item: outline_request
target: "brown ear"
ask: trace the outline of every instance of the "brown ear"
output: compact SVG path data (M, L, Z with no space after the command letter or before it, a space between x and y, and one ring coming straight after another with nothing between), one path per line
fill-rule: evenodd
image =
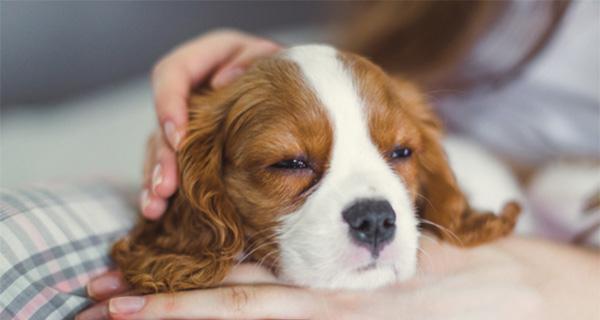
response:
M175 196L171 199L167 211L159 221L141 221L129 236L115 244L112 250L112 256L122 271L125 278L133 288L142 293L172 291L215 286L225 277L238 255L243 251L244 241L243 231L235 209L224 191L222 177L223 123L231 104L220 100L218 96L192 98L188 132L178 152L178 163L180 174L180 188Z
M441 124L425 104L421 103L416 115L421 124L422 148L418 153L420 193L418 204L421 219L425 227L435 232L443 239L457 245L466 246L471 246L487 242L508 234L513 230L520 211L519 205L515 202L508 202L498 216L491 212L477 212L471 208L459 187L448 163L446 155L441 143Z

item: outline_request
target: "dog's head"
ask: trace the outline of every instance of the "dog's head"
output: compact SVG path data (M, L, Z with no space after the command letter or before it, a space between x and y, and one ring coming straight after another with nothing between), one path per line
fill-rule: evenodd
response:
M369 288L408 278L415 273L420 221L437 226L440 237L455 243L470 245L489 240L510 232L519 209L508 206L503 215L477 214L470 209L449 168L440 141L440 126L417 89L407 82L392 79L366 59L325 46L310 45L292 48L276 56L257 62L235 83L219 91L202 94L192 97L188 133L178 154L181 183L179 194L161 224L192 248L177 250L197 257L197 263L205 266L200 286L213 285L220 281L230 266L240 260L253 260L269 267L282 278L299 285L329 288ZM182 246L171 241L173 248Z

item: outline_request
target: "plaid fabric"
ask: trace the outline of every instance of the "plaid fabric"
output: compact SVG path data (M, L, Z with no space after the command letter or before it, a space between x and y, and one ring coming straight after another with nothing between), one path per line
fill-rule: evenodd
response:
M107 181L89 181L68 185L39 185L20 190L0 190L0 319L58 319L73 318L76 313L92 302L86 297L85 286L89 279L107 270L110 266L110 260L107 255L110 245L131 227L136 218L137 211L127 190L116 183Z

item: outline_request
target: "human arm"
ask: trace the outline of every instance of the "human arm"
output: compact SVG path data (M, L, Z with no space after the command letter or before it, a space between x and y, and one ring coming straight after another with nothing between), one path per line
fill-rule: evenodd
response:
M596 319L600 314L600 308L597 303L600 298L600 256L598 252L554 243L548 241L513 237L471 249L460 249L425 236L421 242L420 268L417 276L411 281L372 291L330 291L306 289L276 284L247 284L169 294L149 295L137 300L142 309L137 313L121 314L116 312L125 300L111 299L112 317L120 319L155 318L234 319L238 318L253 319L275 318L282 319L296 319L300 318L323 319L396 319L400 316L407 319Z

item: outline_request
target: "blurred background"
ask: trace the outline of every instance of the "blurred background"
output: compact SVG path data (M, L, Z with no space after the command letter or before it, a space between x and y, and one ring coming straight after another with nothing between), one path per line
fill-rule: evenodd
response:
M146 136L155 125L148 75L154 63L172 48L186 40L212 29L230 27L273 38L287 44L326 39L331 13L351 4L308 1L280 2L266 1L0 1L0 103L0 186L11 187L43 180L78 178L99 175L119 177L127 181L137 181L141 176L141 165Z
M288 45L310 42L333 43L370 57L388 72L402 74L422 85L449 129L477 140L480 144L515 163L535 167L564 158L599 159L600 150L600 1L515 1L207 1L0 1L0 185L10 187L55 179L64 180L100 176L116 177L134 183L140 180L146 136L156 125L148 76L155 62L174 47L209 30L228 27L267 37Z
M157 125L148 75L156 61L174 47L209 30L227 27L270 38L287 45L311 42L328 42L367 56L394 75L400 74L421 85L449 131L469 137L510 164L526 189L532 211L542 213L543 220L552 221L552 235L569 239L586 232L588 226L596 226L595 241L600 244L600 134L600 1L541 0L478 1L474 0L432 1L37 1L0 1L0 187L14 188L44 181L67 183L104 177L114 178L132 186L140 186L146 138ZM571 228L556 232L556 225Z

